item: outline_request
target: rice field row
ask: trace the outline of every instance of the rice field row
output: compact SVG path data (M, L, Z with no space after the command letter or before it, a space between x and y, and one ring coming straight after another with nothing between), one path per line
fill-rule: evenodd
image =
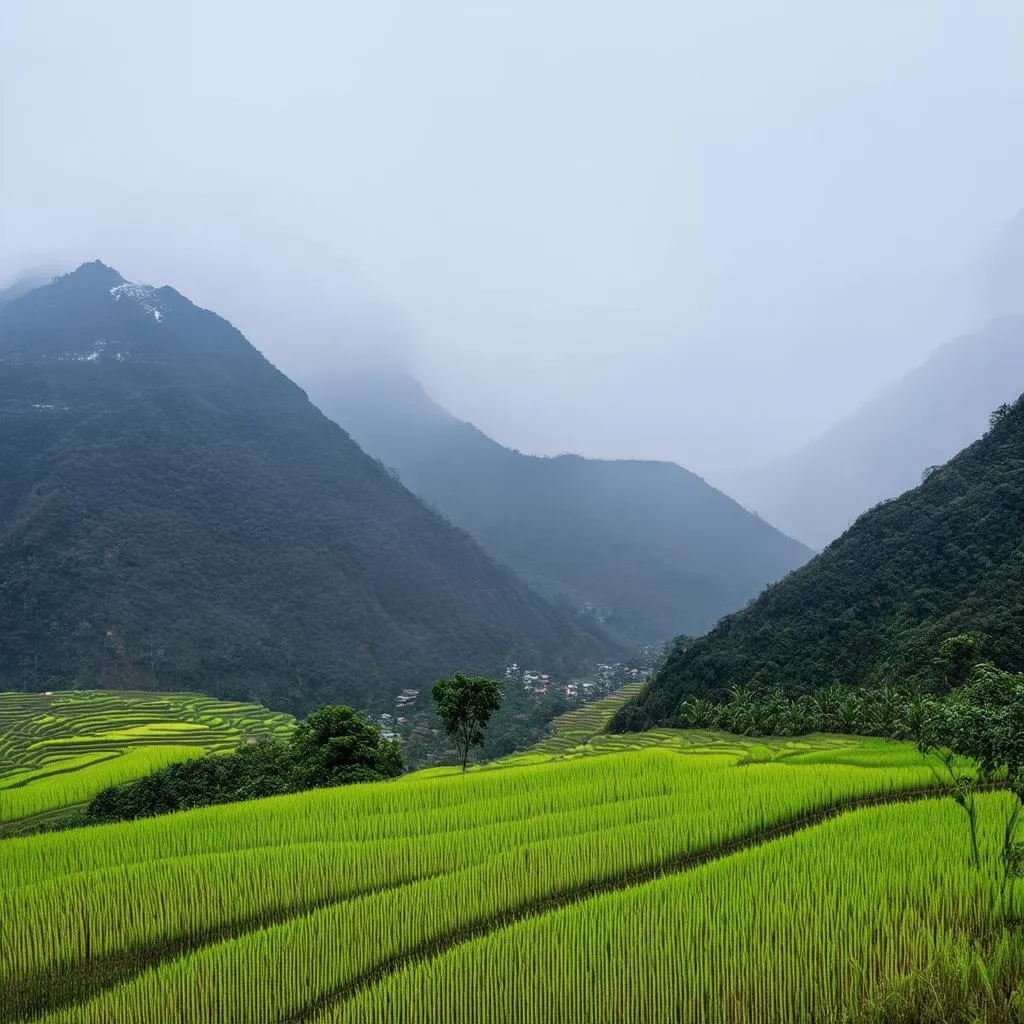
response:
M660 747L694 755L721 754L747 763L786 760L795 763L844 763L862 765L892 765L895 757L910 765L919 759L912 744L895 744L887 740L868 737L830 734L813 734L796 737L748 737L711 729L657 728L640 733L608 734L603 731L622 703L636 695L646 684L639 682L627 685L605 698L587 704L554 720L549 736L525 752L513 754L476 769L485 770L542 762L558 758L587 756ZM452 774L453 768L430 769L430 774Z
M205 750L195 746L166 746L129 747L122 753L94 761L65 766L61 763L62 769L6 788L0 782L0 823L15 821L48 811L83 804L102 789L136 779L170 764L201 756ZM69 758L73 762L81 762L79 758Z
M673 1021L750 1024L840 1020L899 978L922 969L969 937L987 936L999 929L999 850L1002 823L1012 801L1006 794L979 797L984 871L973 868L962 813L948 800L861 810L803 832L649 884L584 901L546 915L525 920L406 967L314 1016L314 1024L361 1024L500 1021L513 1022L555 1021L584 1024Z
M290 716L270 712L258 705L222 701L197 695L85 691L60 691L42 694L0 693L0 824L82 804L105 787L131 780L175 761L232 748L245 740L289 735L295 724Z
M735 755L680 756L673 750L656 748L599 758L568 759L516 769L391 782L275 799L6 843L8 869L0 885L0 918L4 923L0 984L30 1000L59 977L64 997L85 1001L44 1018L53 1021L277 1021L356 982L392 960L546 900L584 893L603 881L630 877L859 796L923 788L934 781L924 763L878 767L760 763L737 766ZM87 982L95 962L104 958L125 963L124 979L97 992ZM180 956L175 953L212 934L217 940Z
M629 683L603 699L589 702L574 710L558 717L551 723L551 736L543 740L532 748L534 752L545 754L560 754L565 753L603 731L622 705L641 691L645 682Z

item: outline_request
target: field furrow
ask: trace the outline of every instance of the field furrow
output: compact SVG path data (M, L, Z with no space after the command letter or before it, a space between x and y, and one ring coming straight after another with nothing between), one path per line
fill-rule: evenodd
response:
M984 870L973 868L963 813L949 800L935 800L859 811L686 872L524 920L406 965L303 1019L316 1024L380 1024L396 1020L417 1024L435 1021L523 1024L540 1020L585 1024L679 1020L715 1024L837 1020L906 974L927 969L932 960L967 939L990 935L998 926L998 849L1002 822L1012 802L1006 794L979 797Z

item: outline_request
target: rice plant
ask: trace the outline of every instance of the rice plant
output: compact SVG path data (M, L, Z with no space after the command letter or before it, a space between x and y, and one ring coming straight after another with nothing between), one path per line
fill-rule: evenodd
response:
M106 786L129 781L172 763L205 753L235 749L243 740L287 736L295 725L291 716L270 712L258 705L223 701L198 695L89 691L57 691L49 694L0 693L0 823L19 821L84 803Z
M615 884L682 864L682 860L852 798L925 786L933 780L925 766L880 770L855 767L760 764L739 768L720 758L687 757L658 748L580 761L569 760L454 778L385 783L288 797L140 822L12 843L12 870L0 892L0 913L13 924L3 934L8 986L57 973L73 995L75 971L93 959L150 946L172 958L126 979L49 1019L65 1021L268 1021L282 1019L358 980L389 961L553 900L578 899L602 884ZM173 958L188 936L207 936L211 943Z
M315 1024L401 1021L604 1022L784 1022L837 1020L852 1014L894 981L942 961L968 937L989 935L999 928L999 826L1010 798L1002 794L983 796L984 872L974 870L955 806L945 801L862 810L756 849L636 888L589 900L496 931L406 967L324 1009Z

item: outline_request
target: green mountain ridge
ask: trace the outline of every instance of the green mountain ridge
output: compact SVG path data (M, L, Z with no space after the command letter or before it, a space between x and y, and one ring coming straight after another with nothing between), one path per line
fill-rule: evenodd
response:
M490 559L471 539L428 509L311 404L302 390L272 366L226 320L195 306L173 289L131 285L103 264L93 263L0 306L0 689L110 688L193 689L216 696L249 699L298 712L330 699L383 709L404 686L422 686L456 669L493 673L510 660L541 663L554 672L616 649L603 636L585 632Z
M565 455L549 458L526 455L500 445L471 424L458 420L431 399L417 382L400 371L378 368L310 383L313 400L372 454L394 470L412 491L470 533L492 555L516 571L528 584L570 610L590 612L626 643L660 642L681 632L701 633L811 556L809 549L785 536L689 471L670 463L635 460L604 460Z
M681 700L696 696L724 699L731 687L744 683L758 690L778 686L791 696L807 693L835 681L848 685L878 685L915 678L933 684L933 664L939 644L950 635L971 632L982 637L981 653L1012 672L1024 669L1024 396L995 421L987 434L927 477L920 486L863 514L850 529L807 565L771 587L744 610L726 618L706 636L675 649L648 689L618 713L611 727L620 732L672 721Z

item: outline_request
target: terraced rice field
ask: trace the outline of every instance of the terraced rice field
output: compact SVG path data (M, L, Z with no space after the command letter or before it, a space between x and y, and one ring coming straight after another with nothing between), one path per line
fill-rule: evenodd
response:
M388 1022L573 1021L603 1024L626 1021L749 1022L840 1021L900 977L925 970L934 957L951 953L969 939L988 936L999 928L999 819L1009 809L1010 797L1000 794L982 797L984 872L976 874L964 843L959 812L950 800L865 809L711 863L645 884L579 901L545 915L530 917L376 977L347 999L337 1001L311 1016L315 1024L384 1024Z
M645 684L641 682L626 685L607 697L584 705L555 719L551 727L551 736L542 741L533 748L534 753L549 754L563 754L586 742L603 731L619 708L641 690Z
M558 758L587 756L659 747L694 755L718 754L737 759L741 763L788 761L796 764L839 763L888 766L898 760L907 764L919 763L920 757L912 744L896 744L877 738L828 734L814 734L798 737L745 737L714 730L686 729L653 729L642 733L608 734L603 731L622 703L636 695L645 684L637 683L627 685L604 699L587 704L554 720L550 735L528 751L511 755L478 769L537 763ZM450 774L454 769L435 769L430 774Z
M796 748L779 742L772 758L751 756L750 744L732 750L714 733L710 737L659 737L646 747L447 776L417 773L394 781L199 810L162 818L6 841L1 893L0 1021L36 1020L63 1024L330 1021L533 1021L800 1020L797 1011L834 1011L923 962L958 935L984 932L994 923L991 871L974 878L959 810L948 800L927 799L934 775L909 746L834 737ZM839 910L844 925L828 931L828 958L812 964L814 944ZM991 846L1002 795L986 796L985 843ZM861 878L873 858L886 866L882 877ZM722 965L750 960L739 978ZM903 827L916 837L899 852ZM831 749L847 763L821 763ZM945 838L927 850L925 840L935 833Z
M84 691L70 691L47 694L0 693L0 831L12 832L22 825L31 826L84 804L96 793L107 786L137 778L167 764L210 752L232 749L247 739L289 734L295 724L290 716L272 713L257 705L222 701L197 695Z

